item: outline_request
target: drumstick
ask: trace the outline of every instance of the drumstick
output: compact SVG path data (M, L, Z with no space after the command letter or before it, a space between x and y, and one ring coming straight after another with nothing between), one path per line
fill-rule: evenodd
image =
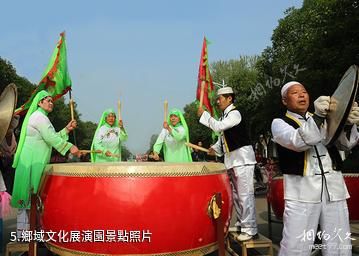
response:
M120 158L120 154L113 154L111 153L110 157L111 155L111 157Z
M204 91L205 85L205 81L202 81L201 84L200 100L200 105L198 106L202 107L203 103Z
M121 103L119 99L118 101L118 120L122 120L121 113Z
M79 152L84 154L91 153L102 153L102 151L100 150L79 150Z
M167 118L168 108L168 102L166 99L164 102L164 122L167 122Z
M185 145L192 148L197 149L201 151L209 153L208 152L210 151L207 149L194 144L187 142L186 141Z

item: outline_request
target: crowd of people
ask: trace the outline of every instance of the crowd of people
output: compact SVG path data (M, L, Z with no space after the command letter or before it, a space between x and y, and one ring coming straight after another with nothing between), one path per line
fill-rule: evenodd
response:
M311 240L301 241L300 236L304 230L316 230L319 223L321 228L334 237L335 228L350 233L348 211L346 200L349 196L341 171L333 165L334 161L333 149L329 150L323 143L326 133L326 119L329 109L330 96L321 96L314 101L315 114L307 112L310 102L308 93L301 83L293 81L284 85L281 90L282 103L288 109L282 116L273 120L271 129L272 141L277 145L278 163L269 157L261 159L255 152L247 131L245 120L235 105L235 93L231 87L223 87L217 91L217 104L223 115L217 121L202 106L198 107L197 115L201 124L219 134L217 142L209 147L206 153L197 149L203 147L202 141L197 142L198 147L192 150L187 144L190 140L188 125L181 111L175 108L170 111L150 155L152 160L170 162L215 161L222 158L230 180L237 223L228 230L237 233L237 239L243 241L257 238L258 228L256 218L255 195L253 177L261 178L261 174L256 173L256 165L266 166L273 169L279 164L280 171L284 176L284 195L285 203L283 237L280 249L280 255L309 255ZM40 91L34 98L22 124L19 142L15 141L14 130L18 124L18 116L14 117L5 138L1 144L1 158L0 167L4 177L0 177L0 193L3 210L10 197L5 191L12 193L11 206L18 209L17 228L19 237L22 231L29 229L29 217L30 195L37 193L45 166L50 162L51 155L54 151L53 162L86 160L80 150L68 140L68 134L78 127L76 121L72 119L61 131L56 132L48 117L54 106L52 97L45 91ZM121 161L121 144L129 138L122 122L111 108L103 112L94 136L88 160L94 163ZM359 121L359 108L355 102L351 110L343 130L335 144L336 148L348 150L358 144L359 136L357 125ZM325 255L350 255L343 245L350 245L350 239L343 241L337 239L331 242L337 246L335 252L324 250ZM15 173L13 189L10 175ZM266 138L262 137L260 143L262 143ZM64 158L67 152L70 158Z

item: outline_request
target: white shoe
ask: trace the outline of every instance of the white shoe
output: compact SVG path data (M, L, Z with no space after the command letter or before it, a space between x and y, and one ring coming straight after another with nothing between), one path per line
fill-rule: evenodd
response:
M237 240L240 241L247 241L253 239L255 239L257 235L258 234L252 235L250 235L244 232L240 233L237 237Z
M234 226L228 228L228 232L240 232L240 228L235 226L233 227Z

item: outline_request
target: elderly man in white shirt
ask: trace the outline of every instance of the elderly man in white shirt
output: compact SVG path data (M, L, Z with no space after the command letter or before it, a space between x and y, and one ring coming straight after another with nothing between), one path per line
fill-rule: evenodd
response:
M224 163L227 168L232 187L233 200L237 216L237 220L234 231L240 232L237 239L241 241L249 240L256 237L258 232L257 228L253 178L254 169L256 161L254 151L247 133L244 121L240 113L233 104L235 97L232 87L225 87L218 90L217 95L218 95L217 102L219 108L223 113L222 117L218 121L211 116L208 112L199 107L198 114L201 123L216 132L220 132L221 136L213 146L209 148L209 154L221 156L224 154Z
M279 255L283 256L294 255L310 255L317 232L318 223L320 224L321 232L327 239L322 239L323 255L351 255L351 244L348 211L346 200L349 196L341 171L332 166L335 158L329 154L327 147L323 144L326 134L326 123L325 118L329 110L330 96L320 96L314 103L315 111L314 115L307 112L309 105L309 96L303 85L298 82L293 81L284 85L281 90L282 102L288 108L284 117L273 119L272 126L273 139L277 144L280 168L284 175L284 191L285 203L283 237L281 242ZM335 144L339 149L349 149L357 144L359 139L356 123L359 123L359 109L355 103L351 111L345 128L337 140Z

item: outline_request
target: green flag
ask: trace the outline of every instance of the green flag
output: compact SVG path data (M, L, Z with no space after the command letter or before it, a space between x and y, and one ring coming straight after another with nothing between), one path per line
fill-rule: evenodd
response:
M49 63L45 71L42 76L42 78L35 90L32 93L28 101L23 104L20 108L16 109L15 114L21 114L25 113L31 104L33 99L39 91L43 90L47 90L52 97L54 101L58 99L63 95L67 93L71 88L72 82L68 71L67 60L67 53L65 37L65 33L63 31L60 35L60 38L54 50Z

